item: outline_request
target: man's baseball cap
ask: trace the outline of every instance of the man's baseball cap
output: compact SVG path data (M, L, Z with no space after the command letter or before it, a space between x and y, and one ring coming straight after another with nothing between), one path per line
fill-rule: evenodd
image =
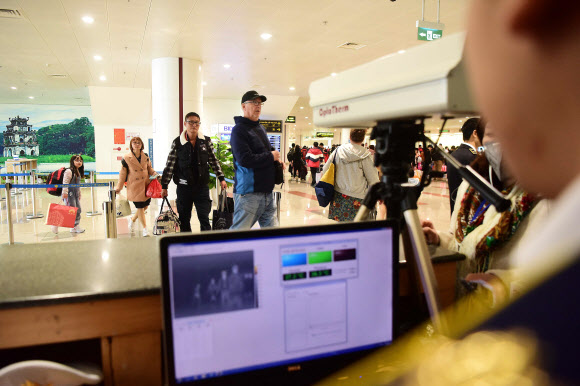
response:
M260 95L257 91L253 90L250 90L243 95L241 102L242 103L249 101L251 101L259 97L262 101L263 102L265 102L267 99L264 95Z

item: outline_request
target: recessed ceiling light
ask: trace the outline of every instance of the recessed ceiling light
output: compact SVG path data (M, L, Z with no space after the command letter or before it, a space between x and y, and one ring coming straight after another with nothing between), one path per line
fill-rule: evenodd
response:
M337 73L333 73L335 72L331 73L331 76L335 77L336 75L337 77Z
M98 55L94 55L94 60L99 61L101 61L103 59L102 56Z
M12 91L13 90L16 90L18 88L14 86L11 86Z
M291 86L289 89L292 91L295 90L295 87Z
M107 79L105 75L102 75L98 78L102 81L106 81L106 79Z
M306 119L308 119L307 115L305 118Z
M311 125L311 123L307 123L310 125Z
M399 50L398 53L401 54L405 53L407 51L403 50Z
M229 64L224 64L223 67L227 69L231 67L231 65Z
M262 39L267 40L271 38L272 36L271 34L267 33L263 33L260 35Z
M301 105L300 109L304 109L303 105L302 107Z
M459 123L462 123L462 120L459 120Z
M202 84L202 86L206 86L207 84L207 82L203 81Z
M36 97L32 96L27 97L30 99L34 99Z
M82 16L82 21L88 24L92 24L94 22L94 18L90 16L84 16L83 18Z

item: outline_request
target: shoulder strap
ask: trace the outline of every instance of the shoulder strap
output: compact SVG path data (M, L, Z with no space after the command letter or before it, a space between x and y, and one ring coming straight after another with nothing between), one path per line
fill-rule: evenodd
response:
M252 130L256 133L262 142L265 146L268 151L270 151L271 145L267 139L261 136L262 133L258 130L258 126L261 128L263 127L260 125L257 126L252 126Z

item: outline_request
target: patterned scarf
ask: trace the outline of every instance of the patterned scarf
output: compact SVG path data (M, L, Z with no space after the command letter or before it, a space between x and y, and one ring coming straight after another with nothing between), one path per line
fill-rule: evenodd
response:
M503 246L514 234L523 220L533 208L537 202L537 198L525 192L521 191L511 198L512 206L509 210L499 214L500 218L496 225L483 235L477 244L475 250L475 261L477 269L476 273L488 271L491 261L491 253ZM458 243L462 242L466 236L476 229L482 224L489 205L473 187L469 187L463 198L457 218L457 228L455 233L455 237ZM514 188L508 188L501 193L508 195Z

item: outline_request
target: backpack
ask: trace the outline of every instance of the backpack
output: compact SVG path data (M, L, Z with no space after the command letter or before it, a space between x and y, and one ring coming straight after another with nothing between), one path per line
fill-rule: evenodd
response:
M63 167L53 172L48 176L48 184L63 184L63 180L65 171L68 168L64 167ZM53 187L49 188L47 188L47 192L51 195L56 196L61 196L62 192L62 187L57 188Z
M287 154L287 160L290 162L292 162L295 150L293 147Z

